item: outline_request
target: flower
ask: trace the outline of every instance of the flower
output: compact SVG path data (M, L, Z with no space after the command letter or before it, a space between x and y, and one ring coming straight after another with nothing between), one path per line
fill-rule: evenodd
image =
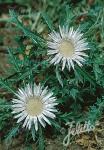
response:
M59 25L59 33L55 31L49 34L50 40L47 42L48 46L49 49L47 54L53 56L53 57L50 62L50 63L55 65L60 63L61 61L62 63L62 70L67 66L70 72L71 67L72 67L74 71L75 67L74 69L74 63L78 64L81 67L84 61L85 61L85 57L88 57L88 55L86 55L84 51L88 49L89 49L88 44L86 41L86 39L82 37L83 35L84 34L80 33L79 28L77 30L73 30L73 28L72 26L69 30L68 27L63 26L62 29Z
M11 113L15 114L14 118L18 118L17 123L18 123L24 120L23 127L25 127L29 129L31 129L32 125L34 125L37 132L38 128L38 123L39 123L45 128L47 122L50 126L51 124L48 118L54 119L56 117L54 113L58 111L56 110L55 106L57 105L55 96L54 98L52 92L48 92L47 87L43 89L43 87L39 84L40 85L36 85L35 82L33 86L28 84L26 86L23 90L23 88L19 89L17 93L15 94L17 97L17 99L14 98L12 101L13 102L12 106L13 112Z

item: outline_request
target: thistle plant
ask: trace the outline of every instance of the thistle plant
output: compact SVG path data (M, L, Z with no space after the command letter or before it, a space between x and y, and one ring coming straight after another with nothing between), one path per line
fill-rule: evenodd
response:
M1 96L0 107L1 111L0 122L0 129L3 130L7 128L2 139L9 140L10 141L13 137L17 137L21 133L28 145L33 140L37 145L38 149L42 150L45 149L45 141L46 133L50 127L50 129L54 135L61 135L61 128L64 127L65 129L65 124L70 121L78 121L83 122L89 120L94 124L98 120L99 120L103 112L104 108L104 95L103 91L104 85L104 68L104 62L103 45L102 43L104 35L104 32L100 32L104 30L104 17L101 15L103 11L102 6L99 10L99 13L92 9L89 10L86 15L87 20L78 23L80 17L84 15L80 11L80 5L75 12L70 8L68 4L65 3L59 8L57 3L54 13L58 13L59 15L55 17L51 16L51 13L47 14L46 12L40 12L40 19L38 24L43 23L42 26L45 26L45 28L40 34L38 31L38 26L34 32L28 27L24 25L21 19L20 14L18 14L13 10L9 10L10 18L8 19L8 23L14 26L16 30L18 30L20 34L16 35L16 41L18 46L16 48L8 47L8 55L10 67L10 70L7 71L11 73L11 75L5 78L1 76L0 83L1 89L6 90L7 94L9 94L9 99L6 94L5 97ZM97 40L96 32L98 32L101 41ZM91 17L90 20L87 18ZM51 137L51 133L49 133ZM52 19L49 18L53 17ZM24 42L29 41L26 43Z

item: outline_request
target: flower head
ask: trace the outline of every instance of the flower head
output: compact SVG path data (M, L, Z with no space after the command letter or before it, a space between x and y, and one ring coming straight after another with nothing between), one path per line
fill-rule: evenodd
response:
M83 34L81 33L80 32L78 28L75 32L75 30L73 30L73 27L69 29L68 28L68 27L63 26L63 28L59 27L60 32L53 31L53 32L49 34L51 41L48 41L48 46L49 50L48 51L48 55L49 55L53 56L52 61L51 59L50 63L55 65L61 62L62 62L62 71L65 68L66 64L70 72L71 66L74 70L74 63L76 63L81 67L84 61L85 61L85 57L87 57L87 56L84 51L88 49L89 49L88 44L85 38L82 38Z
M27 84L25 88L23 89L24 88L19 89L17 93L16 92L17 99L14 99L12 100L13 104L12 103L13 112L11 113L15 114L14 118L18 118L17 123L18 123L24 120L23 127L25 127L29 129L33 126L31 125L35 125L35 129L37 132L38 128L38 123L40 123L44 128L46 124L46 123L51 124L49 120L49 118L54 119L56 117L54 113L58 111L56 110L55 106L57 105L55 96L54 98L52 92L48 92L47 87L43 89L43 87L39 85L34 84L33 86L28 84Z

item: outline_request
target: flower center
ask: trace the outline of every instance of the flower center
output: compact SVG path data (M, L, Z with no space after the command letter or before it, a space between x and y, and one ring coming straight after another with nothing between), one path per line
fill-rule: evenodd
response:
M59 50L62 55L67 58L67 57L71 57L74 53L74 46L71 41L67 40L63 40L60 44L59 46Z
M39 97L35 97L35 95L33 98L29 99L29 100L26 105L26 110L29 115L32 116L38 115L42 112L43 108L43 103L42 103L40 98Z

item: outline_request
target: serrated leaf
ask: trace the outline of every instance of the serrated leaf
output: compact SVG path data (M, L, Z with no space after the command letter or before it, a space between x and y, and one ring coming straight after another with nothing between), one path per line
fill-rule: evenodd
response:
M76 99L78 92L78 90L73 88L70 90L70 95L75 99Z
M78 66L76 66L75 70L76 70L78 74L83 76L85 80L89 81L94 87L96 85L96 83L92 77L83 69Z
M9 84L5 81L1 79L0 80L0 84L2 88L6 89L10 92L14 94L15 94L15 93L12 88L10 88Z
M52 125L53 126L59 131L61 129L61 125L60 127L59 123L54 120L50 120L50 121Z
M19 129L19 125L17 126L12 128L7 135L5 140L6 142L9 141L14 137L15 137Z
M35 141L36 136L35 133L35 129L36 128L32 127L31 132L33 140Z
M23 31L25 35L33 40L33 42L38 43L40 46L42 42L42 46L44 42L44 41L45 40L38 35L35 34L37 33L34 33L25 27L19 20L17 15L13 10L9 10L9 11L11 18L11 22L15 23L17 27Z
M11 108L11 106L5 99L1 99L0 97L0 109L3 110L1 109L6 109L6 110Z
M58 66L56 66L56 76L61 86L63 87L63 84L61 76L58 70Z
M46 12L43 12L41 13L44 20L48 26L48 27L52 32L54 29L54 28L51 20Z
M39 140L38 149L40 150L44 150L45 148L45 142L44 144L45 140L44 142L44 137L41 126L39 126Z
M11 62L14 67L14 69L18 72L19 72L19 68L17 60L14 54L13 53L11 48L8 48L9 55L10 59Z

